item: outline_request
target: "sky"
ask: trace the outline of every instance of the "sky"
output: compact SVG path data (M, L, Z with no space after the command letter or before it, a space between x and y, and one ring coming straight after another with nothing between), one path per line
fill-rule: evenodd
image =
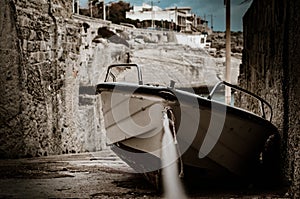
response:
M225 13L224 0L123 0L133 5L141 5L145 3L151 4L151 1L153 1L153 4L162 8L178 6L177 7L192 7L192 12L203 18L205 18L208 22L208 26L211 27L211 19L213 15L213 26L215 31L225 31L226 26L225 25ZM231 31L242 31L243 27L242 22L242 18L245 13L251 4L251 1L247 3L241 4L244 0L231 0ZM88 0L80 0L80 5L86 7ZM114 2L118 2L118 0L105 0L105 2Z

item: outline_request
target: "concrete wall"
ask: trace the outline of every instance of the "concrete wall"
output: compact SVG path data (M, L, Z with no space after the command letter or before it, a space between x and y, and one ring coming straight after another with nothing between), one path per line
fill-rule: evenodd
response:
M278 127L281 139L281 168L284 180L291 189L290 194L295 198L300 198L300 125L300 117L299 113L300 101L300 86L299 82L300 70L299 66L300 60L300 28L299 24L300 16L299 12L300 6L300 1L296 0L266 0L262 1L258 0L254 0L250 8L245 15L243 19L244 23L244 48L242 64L240 71L239 83L243 87L261 96L271 103L274 111L273 123ZM248 107L249 109L258 111L258 107L253 104L251 100L245 97L240 97L240 102L244 107Z
M207 35L189 35L177 33L175 36L176 36L177 43L180 44L189 46L193 48L203 48L211 46L209 45L211 44L206 42Z

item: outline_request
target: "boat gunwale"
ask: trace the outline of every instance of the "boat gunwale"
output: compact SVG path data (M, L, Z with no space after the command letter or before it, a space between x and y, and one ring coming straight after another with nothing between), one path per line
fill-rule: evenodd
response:
M165 100L178 101L178 96L180 96L180 102L195 103L190 98L196 98L198 103L196 104L199 108L201 107L205 109L209 109L212 107L216 108L224 106L226 107L226 114L238 115L238 116L251 121L256 122L260 124L265 126L266 128L270 129L270 133L278 132L277 128L268 120L254 113L244 109L238 107L234 107L230 105L216 101L212 99L208 99L197 94L182 90L163 86L141 85L134 84L121 82L104 82L96 85L96 95L102 93L100 92L115 90L121 92L130 92L134 91L134 94L146 94L159 96L165 99ZM221 109L224 110L224 108Z

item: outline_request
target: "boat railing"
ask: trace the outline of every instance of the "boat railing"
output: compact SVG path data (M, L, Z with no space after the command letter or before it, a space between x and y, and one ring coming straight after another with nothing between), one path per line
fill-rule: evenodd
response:
M141 67L136 64L113 64L109 66L107 70L106 76L104 82L107 82L110 75L111 78L112 76L114 83L116 80L115 74L111 73L111 69L115 67L122 67L127 68L136 67L138 76L138 84L141 85L143 84L142 76Z
M262 118L266 119L266 115L265 105L269 108L270 112L270 114L269 121L271 122L273 116L273 112L272 107L269 103L259 96L249 91L237 86L224 81L220 81L214 86L207 98L211 100L213 96L217 90L221 85L227 86L239 91L247 94L257 99L259 102L262 115Z

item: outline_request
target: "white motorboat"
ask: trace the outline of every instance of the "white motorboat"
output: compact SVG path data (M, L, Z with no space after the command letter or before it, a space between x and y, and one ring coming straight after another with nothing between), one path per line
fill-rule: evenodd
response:
M174 81L168 86L163 86L143 83L141 68L135 64L116 64L108 67L105 81L97 85L96 94L101 94L102 107L108 144L112 145L112 149L137 172L148 174L160 174L160 169L168 165L163 165L161 160L163 151L169 146L164 146L162 140L166 133L172 134L171 144L176 143L178 156L169 164L178 163L182 172L186 172L185 168L195 168L206 177L217 177L226 174L243 177L249 176L254 169L261 160L261 153L263 152L265 143L270 136L277 133L276 127L271 123L272 115L272 108L267 102L258 96L234 85L224 82L219 82L206 97L191 92L174 88ZM223 85L230 86L233 90L243 92L257 99L260 103L262 108L261 115L213 100L214 95ZM137 77L126 74L129 69L136 69ZM128 79L137 83L122 82L118 80L119 75L123 79ZM151 177L151 181L157 184L159 179Z

